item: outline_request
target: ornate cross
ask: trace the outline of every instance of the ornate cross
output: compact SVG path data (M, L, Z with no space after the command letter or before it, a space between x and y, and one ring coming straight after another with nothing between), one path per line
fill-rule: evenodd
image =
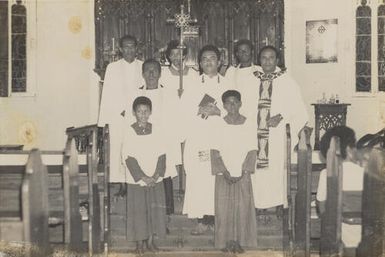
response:
M183 72L184 68L183 59L183 51L186 47L184 44L184 35L187 34L197 34L198 32L198 28L191 25L198 23L196 19L192 19L190 15L190 0L188 0L188 11L189 12L185 13L183 4L181 4L181 9L180 13L175 14L174 18L172 19L167 19L167 23L174 23L176 27L180 29L180 41L178 47L179 50L180 48L180 60L181 66L179 69L179 84L178 95L180 98L183 93L184 89L183 88Z

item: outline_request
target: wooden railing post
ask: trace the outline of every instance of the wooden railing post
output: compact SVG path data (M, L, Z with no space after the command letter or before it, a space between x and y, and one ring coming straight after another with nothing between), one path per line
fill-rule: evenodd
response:
M108 256L108 249L110 237L110 233L109 229L110 225L109 212L110 208L109 189L109 185L110 163L110 148L109 131L109 127L107 124L103 129L103 149L104 163L103 161L104 167L104 225L104 252L105 256Z
M36 149L33 149L28 158L25 174L22 184L21 194L22 202L22 216L24 231L24 240L27 244L25 253L27 257L34 256L45 256L49 251L48 211L48 179L47 168L42 162L40 151Z
M287 180L287 201L288 205L287 208L284 208L283 219L283 248L285 257L290 257L293 253L293 231L294 233L293 224L293 205L291 185L291 153L292 149L291 146L291 142L290 125L286 123L286 153L285 164Z
M68 138L63 158L63 175L64 209L64 241L70 251L80 251L82 247L82 221L81 216L79 210L79 177L78 154L75 143L73 138Z
M311 201L312 159L312 152L310 144L310 131L305 128L300 131L300 137L298 145L298 163L297 184L298 190L295 199L295 219L294 236L295 234L294 243L295 243L294 250L294 256L299 257L310 257L310 227Z
M338 137L332 137L327 155L327 197L325 209L325 212L321 218L321 244L320 246L321 256L342 256L343 249L342 248L341 232L342 214L342 160L340 150L340 142Z

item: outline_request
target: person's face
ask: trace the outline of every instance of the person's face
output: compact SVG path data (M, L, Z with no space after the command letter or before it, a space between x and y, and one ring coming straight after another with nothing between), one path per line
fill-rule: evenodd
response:
M245 64L250 63L250 62L252 58L252 51L249 46L250 45L244 44L238 46L236 56L241 64Z
M213 51L205 51L204 53L203 51L201 58L200 65L202 69L204 74L210 75L214 75L217 73L219 65L220 64L217 56L215 52Z
M160 72L159 67L157 64L153 63L149 63L145 65L144 70L142 75L146 83L146 85L152 85L157 84L160 77Z
M175 67L180 68L181 64L180 60L181 50L179 49L172 49L170 52L169 58L171 62ZM185 58L185 56L183 56L183 61Z
M266 73L270 73L274 72L278 63L278 59L277 59L275 51L274 51L270 49L266 49L261 53L260 60L262 68L265 74Z
M224 102L224 108L228 113L229 114L235 114L239 113L239 110L242 104L235 96L230 96L226 98Z
M151 111L149 106L147 105L141 104L137 106L134 112L134 114L136 118L137 122L144 123L146 123L148 120L151 114Z
M135 59L137 51L137 47L134 41L130 40L124 40L122 43L121 47L120 45L120 50L122 54L124 59L128 62L132 62Z

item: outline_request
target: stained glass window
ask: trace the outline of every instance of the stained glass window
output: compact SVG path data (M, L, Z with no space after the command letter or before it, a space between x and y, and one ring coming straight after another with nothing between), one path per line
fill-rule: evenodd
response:
M8 1L0 1L0 32L1 30L0 37L0 97L4 97L8 96L8 74L9 70L8 63L8 11Z
M385 91L385 5L381 4L378 8L378 29L377 27L378 33L378 85L378 91Z
M26 7L22 5L21 1L17 0L16 4L12 5L12 20L11 24L12 50L12 92L26 92L26 84L27 64L26 55L27 27Z
M356 13L356 92L371 92L371 11L370 7L366 5L366 0L362 0L361 5L357 8Z

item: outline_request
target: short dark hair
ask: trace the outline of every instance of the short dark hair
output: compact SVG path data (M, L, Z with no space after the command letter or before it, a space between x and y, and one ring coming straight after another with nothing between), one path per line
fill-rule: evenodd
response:
M347 155L346 150L347 147L353 147L356 145L356 141L355 132L350 128L346 126L336 126L326 131L324 135L322 137L320 143L320 150L322 155L326 160L327 152L330 146L330 142L332 137L335 136L340 138L340 148L341 156L344 160L345 159Z
M244 45L250 46L249 47L252 52L253 50L253 45L251 41L252 40L246 39L241 39L237 41L234 47L234 53L236 54L238 51L239 46Z
M224 104L227 98L232 96L237 98L240 102L241 100L241 95L238 91L234 90L229 90L225 91L222 95L222 101Z
M151 111L152 109L152 103L150 99L144 96L140 96L136 98L133 103L132 107L133 111L137 111L136 110L139 105L143 105L148 106Z
M153 59L148 59L144 61L142 65L142 72L143 74L145 70L145 66L149 64L156 64L156 66L157 66L160 73L161 73L161 66L159 62L157 60Z
M179 41L177 40L173 40L168 43L167 48L165 54L166 54L166 58L171 62L169 58L170 58L171 51L174 49L180 49L178 48L179 44ZM183 56L186 56L187 54L187 48L183 48Z
M273 47L275 46L268 45L263 47L262 47L259 52L258 55L258 62L260 65L260 60L262 52L264 52L266 50L271 50L275 52L277 60L278 59L280 59L280 53L277 48Z
M214 51L217 56L218 60L220 60L221 54L219 50L216 46L212 45L206 45L202 47L199 52L198 57L198 61L200 64L201 58L204 52L209 51Z
M131 35L126 35L122 37L119 40L119 44L120 48L122 46L124 41L133 41L136 47L138 43L137 38Z

